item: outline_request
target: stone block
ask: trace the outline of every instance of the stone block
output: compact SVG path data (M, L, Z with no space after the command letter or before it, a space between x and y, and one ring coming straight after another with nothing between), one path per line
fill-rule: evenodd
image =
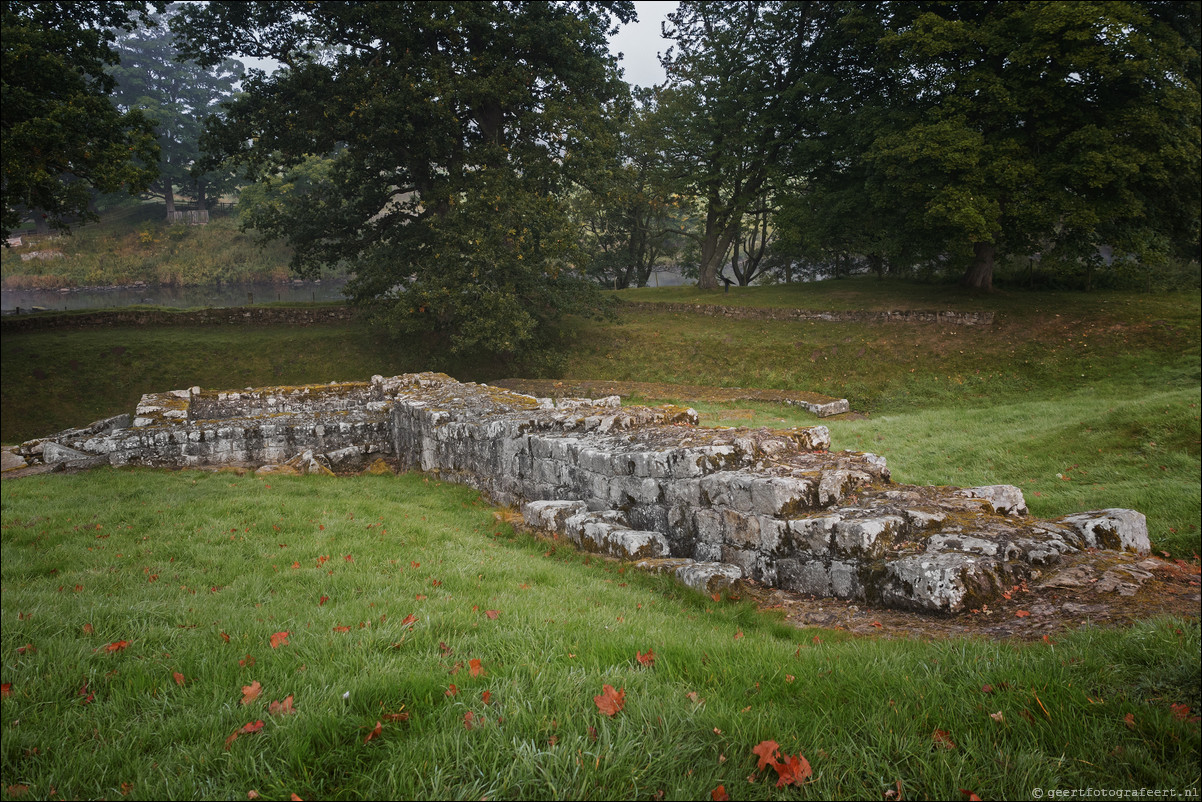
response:
M989 502L997 513L1010 516L1025 516L1029 512L1020 488L1010 485L991 485L957 490L956 495L968 498L982 499Z
M742 571L736 566L719 562L694 562L690 564L678 567L675 571L676 578L687 586L709 595L720 592L742 578Z
M1101 548L1145 554L1150 551L1150 542L1147 531L1146 516L1131 509L1111 508L1066 516L1058 520L1078 532L1086 548Z

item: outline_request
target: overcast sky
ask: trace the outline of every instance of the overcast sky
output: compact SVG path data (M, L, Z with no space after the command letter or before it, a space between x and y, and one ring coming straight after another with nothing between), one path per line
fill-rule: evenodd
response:
M661 23L677 5L676 1L650 0L634 0L639 22L621 26L619 31L610 41L610 52L624 54L620 64L627 82L639 86L650 86L662 83L666 76L656 54L666 50L670 43L661 37Z

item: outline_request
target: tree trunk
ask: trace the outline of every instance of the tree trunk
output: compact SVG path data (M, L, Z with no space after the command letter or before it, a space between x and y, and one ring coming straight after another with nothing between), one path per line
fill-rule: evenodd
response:
M992 277L996 247L993 243L978 242L973 244L974 256L973 262L966 271L960 283L963 286L988 292L992 292Z
M718 277L723 267L724 257L734 238L737 231L736 226L725 230L715 226L706 230L702 245L700 268L700 274L698 286L702 289L716 289L718 285Z
M48 234L50 229L47 220L47 216L42 209L35 209L33 215L33 219L35 226L35 234L40 235Z
M163 192L166 205L166 215L169 222L172 218L175 211L175 204L173 190L170 180L165 180L163 184Z
M205 189L205 185L203 181L197 181L196 201L197 203L197 211L203 211L207 209L207 201Z

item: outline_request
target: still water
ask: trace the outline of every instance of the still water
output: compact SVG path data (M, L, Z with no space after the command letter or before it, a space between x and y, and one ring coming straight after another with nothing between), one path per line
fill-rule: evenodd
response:
M155 286L104 288L88 288L68 291L48 290L0 290L0 307L5 315L38 311L118 308L141 304L181 308L229 307L285 301L293 302L344 301L342 291L345 281L339 280L282 284L227 285L219 287L163 287Z

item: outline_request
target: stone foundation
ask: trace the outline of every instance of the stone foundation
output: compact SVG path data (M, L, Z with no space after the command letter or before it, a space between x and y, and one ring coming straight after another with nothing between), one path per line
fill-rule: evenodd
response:
M894 485L884 459L869 453L831 451L827 427L771 430L697 428L695 412L675 407L621 407L617 399L541 399L483 385L460 383L442 374L414 374L359 382L214 392L198 388L144 396L134 413L24 444L16 451L27 461L86 467L98 464L191 467L221 465L265 466L287 462L306 471L356 471L379 457L478 488L498 503L519 507L528 525L557 533L582 548L673 573L686 584L711 593L741 578L802 593L936 612L954 612L988 603L1023 580L1036 578L1066 554L1086 549L1149 550L1144 516L1131 510L1100 510L1048 521L1030 519L1020 490L1006 485L963 489Z

